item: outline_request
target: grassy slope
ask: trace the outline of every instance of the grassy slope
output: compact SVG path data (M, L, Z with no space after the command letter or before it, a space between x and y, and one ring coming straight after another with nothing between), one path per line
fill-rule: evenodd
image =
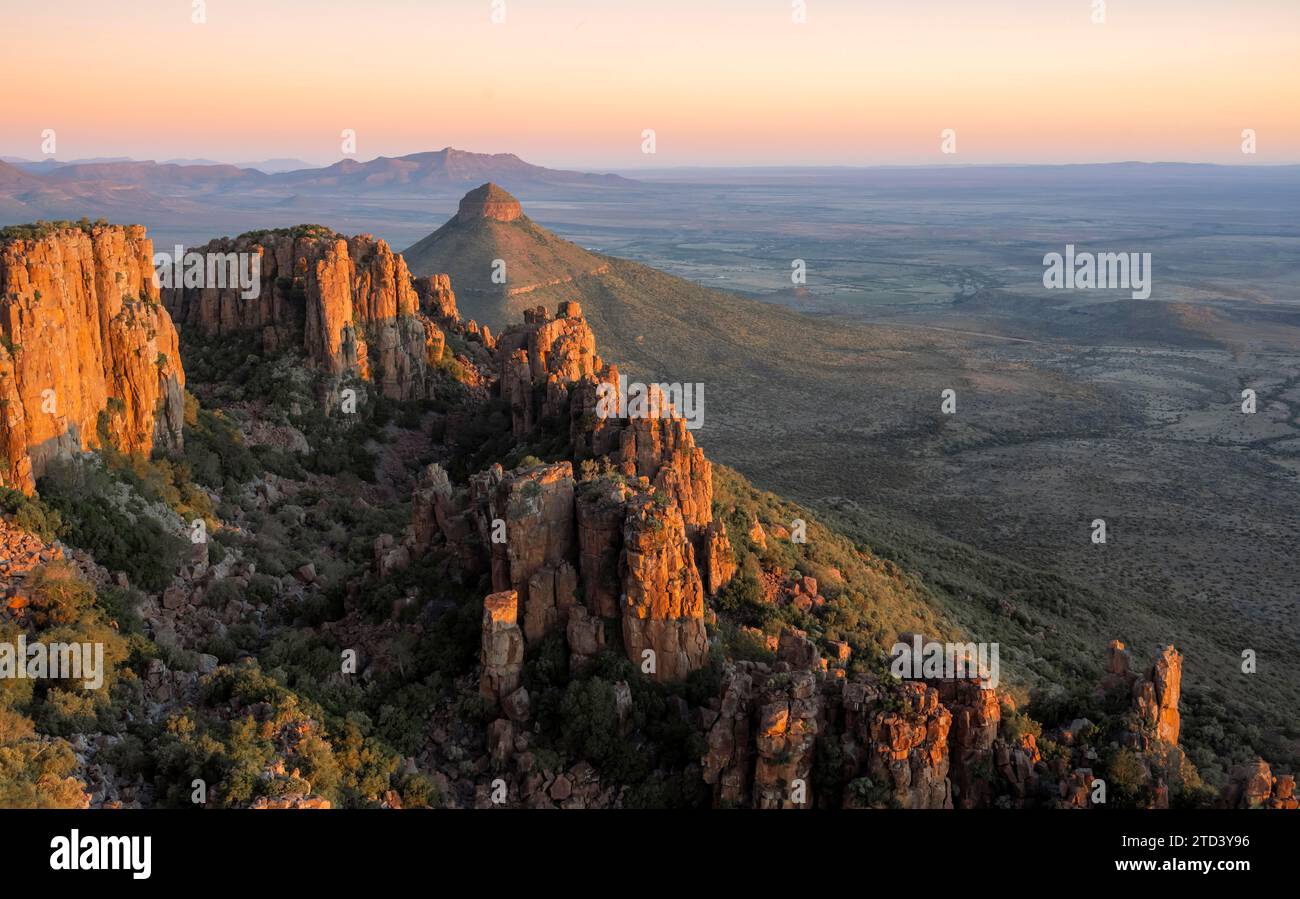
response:
M535 307L540 302L532 292L509 295L506 290L544 283L556 279L581 278L603 267L604 260L538 226L525 216L510 223L478 218L464 225L454 218L435 232L403 251L408 265L417 276L443 272L451 275L462 316L486 324L497 332L510 323L521 320L522 309ZM493 284L494 260L505 260L507 284Z

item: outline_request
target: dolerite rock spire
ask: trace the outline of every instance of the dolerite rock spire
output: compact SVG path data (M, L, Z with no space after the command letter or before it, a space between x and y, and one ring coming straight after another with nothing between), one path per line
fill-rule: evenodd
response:
M665 494L642 494L629 501L624 526L624 546L621 567L624 589L622 631L628 657L657 680L678 681L705 664L709 652L704 617L704 591L679 507L665 499Z
M153 280L153 247L142 226L99 225L47 229L44 233L0 239L0 419L0 483L31 493L51 458L111 443L121 451L147 453L156 448L180 448L183 439L184 383L177 334Z
M495 705L518 688L522 677L524 643L522 634L517 622L518 612L518 595L513 591L502 591L485 597L481 641L482 663L480 681L480 692L484 699Z
M651 419L597 418L593 408L598 384L617 384L618 374L597 355L594 335L576 302L561 303L555 318L542 308L527 311L524 323L507 328L496 341L494 359L499 395L510 406L512 435L522 443L534 438L544 422L568 432L575 462L586 463L579 481L569 460L503 471L498 464L471 476L463 488L453 487L443 471L428 472L416 497L413 528L417 553L428 549L439 536L463 560L489 559L494 591L513 590L519 594L525 639L532 642L556 630L567 635L575 664L590 656L609 626L619 628L627 655L648 677L676 682L707 663L709 647L705 618L705 577L710 592L720 589L737 569L724 527L711 528L712 468L675 411L666 405ZM491 539L494 526L505 526L505 542ZM569 627L571 611L580 601L584 613Z
M1130 670L1131 654L1122 642L1115 640L1108 645L1105 663L1105 672L1100 687L1103 692L1128 691L1132 696L1131 726L1123 736L1123 742L1143 751L1158 743L1177 745L1181 726L1179 707L1182 675L1182 656L1172 644L1159 648L1155 662L1144 677Z
M476 477L474 491L486 500L486 510L480 513L480 529L488 534L493 588L498 591L513 590L521 597L525 637L532 642L565 625L569 608L576 602L577 574L572 562L576 559L574 520L574 482L570 462L523 468L507 475L498 465ZM504 541L490 539L496 521L504 530Z
M532 432L542 416L557 416L568 409L570 392L580 381L597 377L605 367L596 352L595 336L583 317L580 306L574 302L561 305L558 316L553 318L542 308L526 312L524 324L510 327L498 337L495 345L501 398L510 405L512 416L512 429L515 437L524 437Z
M1158 741L1177 745L1181 725L1179 705L1181 691L1182 657L1172 644L1162 648L1146 679L1135 688L1135 707L1141 721Z

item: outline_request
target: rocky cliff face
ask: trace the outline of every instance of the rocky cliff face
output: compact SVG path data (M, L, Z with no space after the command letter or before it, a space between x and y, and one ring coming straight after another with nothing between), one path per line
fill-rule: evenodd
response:
M577 676L619 633L623 651L642 677L677 684L708 663L711 651L708 597L724 589L739 567L724 523L714 517L712 467L675 411L634 419L595 414L602 386L618 384L618 372L601 359L580 306L569 302L554 317L536 308L495 340L491 386L506 406L516 450L541 445L561 461L529 462L509 471L495 464L456 485L440 466L428 466L416 489L412 544L415 554L444 549L463 571L491 576L480 668L502 715L487 730L492 770L530 770L529 698L517 681L515 657L522 647L559 635L567 645L570 672ZM1103 685L1124 708L1103 736L1082 717L1048 731L1018 713L1010 695L966 679L897 680L873 665L871 649L786 628L779 636L745 627L771 658L726 662L718 695L693 710L682 704L673 711L699 730L707 748L698 766L716 805L761 808L1088 808L1104 802L1168 806L1174 782L1185 796L1196 775L1177 746L1182 656L1166 646L1144 676L1131 671L1128 651L1117 641L1107 650ZM1223 804L1290 808L1295 801L1292 781L1243 770L1223 796ZM815 616L828 602L816 577L772 570L759 582L766 602L789 593L789 605ZM1125 782L1105 797L1105 757L1121 749L1132 754ZM518 785L530 804L553 804L534 771ZM756 547L791 538L783 528L766 531L754 520L747 536ZM613 685L621 734L632 690L624 681ZM510 597L519 622L504 623L502 597Z
M1296 795L1295 775L1274 775L1268 763L1260 759L1252 764L1236 766L1230 771L1228 781L1222 792L1219 805L1226 808L1261 809L1300 809L1300 800Z
M987 690L972 681L944 681L937 684L940 700L952 713L952 728L950 734L950 768L960 807L983 807L991 803L988 772L992 768L1001 717L1000 697L996 690Z
M965 679L898 680L887 675L826 666L812 641L799 631L785 631L780 638L775 662L742 661L727 666L719 695L699 711L707 748L700 764L717 806L860 808L1092 808L1101 782L1092 767L1100 757L1082 735L1092 723L1083 718L1050 733L1055 755L1050 760L1040 753L1036 734L1006 728L1006 714L1017 714L1011 696ZM1237 770L1220 803L1236 807L1294 808L1294 783L1289 776L1273 777L1262 761L1256 768ZM1147 807L1167 807L1170 780L1186 778L1184 758L1175 745L1154 742L1134 757ZM1165 677L1166 696L1175 697ZM1160 659L1170 663L1172 647Z
M152 245L141 226L97 226L59 229L39 237L4 240L0 245L0 440L0 481L29 493L52 457L101 446L106 439L122 451L147 453L155 447L177 448L182 444L184 380L176 332L153 280Z
M260 277L253 297L239 285L166 288L162 291L164 303L178 323L208 338L248 332L259 335L264 351L273 352L294 346L303 348L310 364L337 381L350 376L375 383L385 396L395 400L416 399L429 395L431 370L443 359L448 323L460 326L451 286L446 276L414 279L403 260L383 241L364 234L346 238L322 228L304 227L290 231L258 232L231 239L217 239L193 251L205 256L237 253L257 258Z
M1181 726L1179 707L1182 675L1182 656L1171 644L1159 650L1156 660L1144 677L1130 670L1132 653L1117 639L1108 645L1105 661L1105 673L1101 685L1102 691L1117 691L1130 693L1132 707L1127 731L1124 735L1124 743L1144 751L1159 743L1177 745Z
M482 630L482 666L479 690L485 699L494 704L501 702L519 687L523 662L524 639L518 624L518 595L513 591L504 591L485 597Z
M414 285L420 308L428 316L442 325L454 329L461 320L450 278L447 274L433 274L435 275L415 278Z
M624 547L621 565L625 595L622 612L623 637L628 657L659 680L678 681L707 662L708 644L704 620L704 591L680 510L665 493L640 494L628 503L624 526Z
M494 183L489 182L467 193L460 202L457 215L462 220L469 220L483 218L504 222L516 220L522 216L521 206L515 198Z
M556 417L569 410L569 392L582 381L597 378L605 368L595 349L595 337L576 304L566 303L560 307L558 317L552 319L545 309L525 311L525 323L509 328L498 338L496 346L501 397L511 408L513 433L517 438L532 433L542 417Z
M580 598L592 622L577 628L584 645L594 643L596 622L618 623L628 657L656 679L677 682L705 663L709 651L704 620L704 579L715 592L734 574L735 565L724 527L704 534L711 517L712 469L679 417L666 407L653 419L599 419L594 415L595 386L618 376L596 353L595 338L576 303L565 303L553 319L544 309L530 310L523 324L509 328L494 342L498 392L510 409L515 438L530 438L544 423L569 437L576 458L593 457L594 466L579 484L568 461L505 472L498 465L471 476L465 488L454 489L444 474L430 474L417 496L413 531L419 552L441 539L464 560L489 559L494 590L514 590L521 596L525 637L532 642L557 629L568 634L569 611ZM587 655L584 649L571 647L576 657Z

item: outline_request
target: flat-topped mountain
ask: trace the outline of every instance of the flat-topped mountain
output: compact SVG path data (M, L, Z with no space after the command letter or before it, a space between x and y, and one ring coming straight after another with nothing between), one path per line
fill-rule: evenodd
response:
M608 272L609 261L551 233L525 215L517 199L497 184L490 181L467 193L460 202L458 212L440 228L402 252L413 272L418 275L446 272L461 293L465 314L498 330L544 299L557 301L576 294L585 300L585 287L577 282ZM555 287L559 292L544 290Z
M517 199L495 184L487 183L466 194L460 203L457 218L466 222L476 219L490 219L494 221L509 222L522 217L522 209Z

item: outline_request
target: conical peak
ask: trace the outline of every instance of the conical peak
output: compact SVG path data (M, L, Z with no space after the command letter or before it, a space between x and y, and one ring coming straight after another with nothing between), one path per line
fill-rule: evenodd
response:
M468 192L460 202L458 216L461 221L476 219L488 219L505 222L514 221L522 216L522 210L518 201L509 193L494 183L488 182Z

